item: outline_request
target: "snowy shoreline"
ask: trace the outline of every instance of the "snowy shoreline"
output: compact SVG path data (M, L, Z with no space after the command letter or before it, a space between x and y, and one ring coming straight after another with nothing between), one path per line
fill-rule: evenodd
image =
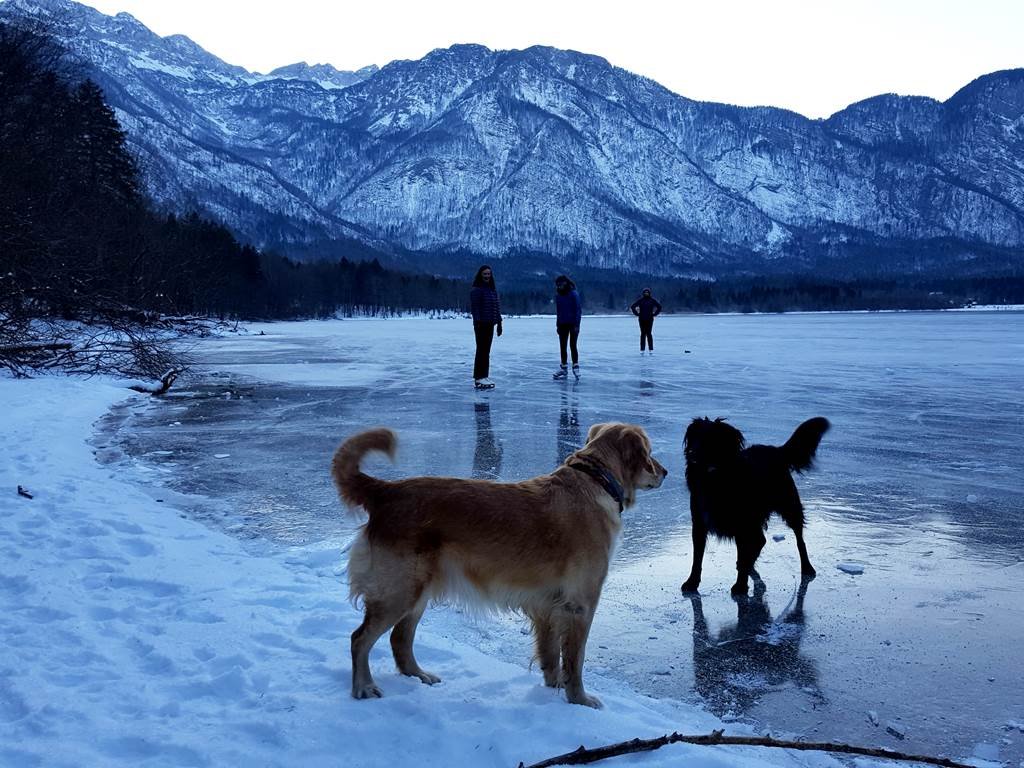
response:
M702 710L684 704L640 697L624 686L591 673L587 680L607 706L602 712L569 705L560 693L542 687L538 671L489 657L448 637L441 624L424 628L418 640L418 656L445 681L434 688L397 675L384 642L377 645L372 664L386 698L360 703L349 698L348 635L360 618L346 600L340 546L295 548L265 555L251 554L235 539L195 522L96 460L89 444L96 423L111 407L132 397L122 382L44 377L32 380L0 379L0 396L9 415L0 468L5 493L0 515L0 550L5 566L0 588L0 765L342 765L517 765L574 749L669 732L706 732L722 723ZM748 749L727 751L675 745L651 754L617 759L616 765L669 766L691 757L711 766L836 765L832 757ZM30 500L14 493L19 484L35 496Z

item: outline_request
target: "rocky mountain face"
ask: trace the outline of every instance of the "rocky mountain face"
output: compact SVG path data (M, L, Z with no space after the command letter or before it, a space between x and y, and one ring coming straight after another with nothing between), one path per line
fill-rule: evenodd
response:
M225 63L182 36L159 37L126 13L111 17L67 0L6 0L0 4L0 19L41 19L95 75L127 131L154 197L171 207L197 206L258 245L309 252L329 252L336 241L427 260L433 255L461 253L492 258L545 255L563 263L658 273L694 274L815 268L832 271L1021 266L1024 243L1024 69L979 77L944 103L923 97L879 96L853 105L825 120L811 120L780 108L747 108L693 101L590 55L544 47L498 52L472 45L435 50L418 61L399 61L346 74L326 65L294 64L262 76Z

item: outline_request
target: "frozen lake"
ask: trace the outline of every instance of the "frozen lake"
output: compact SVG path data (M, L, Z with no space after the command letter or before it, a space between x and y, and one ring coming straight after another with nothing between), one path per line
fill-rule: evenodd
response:
M643 494L624 519L624 535L609 577L588 648L588 669L626 680L643 693L702 702L722 718L752 721L768 731L920 751L1024 760L1024 680L1019 650L1024 621L1024 454L1020 449L1024 420L1024 312L967 312L753 316L666 316L655 322L656 356L640 357L635 322L625 317L584 317L580 342L583 377L579 384L552 382L558 344L552 318L510 318L492 353L493 393L472 391L472 330L468 320L355 320L250 326L251 334L204 341L196 347L200 375L164 398L114 412L106 424L102 459L126 463L194 515L250 539L255 547L347 538L355 523L343 514L327 473L329 458L341 439L363 428L385 424L400 433L397 465L374 461L368 470L386 477L433 474L521 479L548 471L580 443L591 423L618 419L644 425L669 476L661 490ZM684 425L701 415L728 417L753 442L780 444L803 419L822 414L831 420L815 470L797 480L809 516L808 548L819 577L801 591L795 543L783 523L774 520L758 567L768 591L737 602L729 597L736 556L731 544L709 543L699 601L678 592L690 566L689 514L681 448ZM531 651L525 625L516 618L464 620L441 608L424 621L496 654L528 663ZM841 562L863 566L860 576L838 570Z

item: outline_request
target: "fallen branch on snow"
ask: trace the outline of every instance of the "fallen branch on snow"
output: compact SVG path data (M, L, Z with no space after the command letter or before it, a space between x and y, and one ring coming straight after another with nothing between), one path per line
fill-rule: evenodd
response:
M128 388L138 392L147 393L156 396L165 394L170 388L176 379L185 369L180 368L172 368L165 373L160 378L160 387L147 387L140 385L133 385Z
M577 750L544 760L528 766L521 762L518 768L545 768L558 765L582 765L621 755L654 750L669 744L684 743L706 746L727 745L739 745L852 754L901 761L926 763L951 768L975 768L969 765L944 758L908 754L880 748L870 748L832 742L807 742L782 740L769 737L725 736L720 729L709 734L685 735L674 733L653 739L636 739L591 749L580 746Z

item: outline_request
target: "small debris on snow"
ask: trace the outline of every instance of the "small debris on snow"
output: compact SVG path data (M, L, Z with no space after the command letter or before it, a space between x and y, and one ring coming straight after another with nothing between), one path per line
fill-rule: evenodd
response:
M906 730L900 725L890 721L886 725L885 730L897 739L902 740L906 738Z
M868 720L873 726L878 727L880 723L877 712L873 710L867 712Z
M672 672L668 670L656 670L651 673L657 676L671 676Z
M214 458L221 459L227 458L230 457L230 454L224 453L222 454L214 454Z
M860 575L864 573L864 566L858 564L847 562L842 562L837 565L838 569L848 574L855 575Z
M28 499L34 499L33 495L20 485L17 485L17 493L18 495Z
M785 534L774 534L772 537L775 542L779 542L784 541L786 537Z

